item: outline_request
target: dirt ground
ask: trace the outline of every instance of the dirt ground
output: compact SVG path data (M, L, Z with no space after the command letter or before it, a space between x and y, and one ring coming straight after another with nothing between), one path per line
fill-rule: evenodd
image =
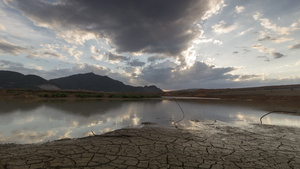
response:
M195 168L206 168L219 169L228 168L232 169L237 168L300 168L300 129L296 128L264 125L251 125L247 127L238 127L230 126L217 122L205 121L207 122L197 122L198 130L177 128L163 128L147 125L141 128L131 128L123 129L101 135L99 135L76 139L67 139L38 144L17 145L15 144L4 144L0 145L0 149L1 169L9 169L20 168L24 169L51 168L55 169L60 168L68 169L72 168L76 169L85 168L95 169L102 168L182 168L190 169Z

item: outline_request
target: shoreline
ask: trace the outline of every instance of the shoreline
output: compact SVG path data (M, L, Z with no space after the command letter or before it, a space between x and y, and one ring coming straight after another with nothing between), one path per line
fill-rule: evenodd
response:
M0 89L0 99L22 99L45 100L113 100L142 99L153 99L174 98L172 97L181 98L203 99L214 100L244 100L249 101L253 100L258 101L300 101L300 85L297 85L297 87L292 88L293 86L287 89L277 89L276 86L269 88L260 87L259 89L254 88L236 89L201 89L193 91L185 90L164 92L158 93L151 92L147 93L137 92L103 92L97 91L75 90L55 90L13 89Z
M126 128L103 134L75 139L66 139L36 144L0 144L0 169L15 168L85 168L141 168L300 168L300 132L299 128L254 124L247 128L229 126L218 122L214 123L207 121L197 123L202 129L195 130L176 128L164 128L148 125L141 128Z

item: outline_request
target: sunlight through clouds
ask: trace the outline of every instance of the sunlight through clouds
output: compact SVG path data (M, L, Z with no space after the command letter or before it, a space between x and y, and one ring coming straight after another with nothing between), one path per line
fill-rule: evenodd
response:
M300 68L294 64L298 58L300 23L299 7L300 2L291 0L283 1L275 0L274 4L267 1L193 0L188 1L172 0L132 1L128 0L116 1L83 1L79 0L50 2L43 0L30 1L18 0L0 0L0 65L3 70L17 71L24 74L35 74L47 79L64 77L74 74L92 72L121 81L126 84L136 86L155 85L166 90L174 89L227 87L231 85L240 87L256 85L267 85L266 81L258 81L254 78L240 83L242 79L237 82L238 77L249 77L253 75L260 75L260 70L264 70L265 78L275 85L290 83L282 81L280 77L294 77ZM215 58L207 65L201 65L198 61L206 62L207 58ZM278 68L282 65L293 65L290 69ZM193 71L201 75L194 75ZM171 66L170 62L176 65Z
M224 34L228 33L236 29L237 27L237 25L236 24L232 25L227 25L227 23L223 20L221 21L217 24L213 26L212 27L215 33Z
M185 57L185 60L188 66L190 67L195 63L197 56L198 55L194 49L194 46L191 46L191 47L187 49L187 50L182 53Z

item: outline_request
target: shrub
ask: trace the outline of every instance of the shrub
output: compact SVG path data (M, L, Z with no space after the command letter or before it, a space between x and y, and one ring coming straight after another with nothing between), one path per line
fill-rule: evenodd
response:
M53 93L52 92L51 97L67 97L67 94L63 93Z
M104 96L103 94L96 94L96 97L100 98Z
M109 98L119 98L122 97L118 94L111 94L110 93Z
M151 95L135 94L110 94L109 97L112 98L159 98L162 96L156 95Z
M74 95L77 97L83 98L94 97L100 98L104 96L103 94L96 94L82 93L78 93Z
M46 98L50 96L50 95L46 93L42 93L37 95L40 97L45 97Z

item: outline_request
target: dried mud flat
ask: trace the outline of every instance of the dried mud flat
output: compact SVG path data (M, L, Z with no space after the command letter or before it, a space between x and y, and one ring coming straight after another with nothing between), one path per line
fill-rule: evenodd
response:
M39 144L20 145L12 144L4 144L0 145L0 149L1 169L22 168L22 169L33 168L79 168L89 168L93 169L104 168L197 168L211 168L216 169L221 168L300 168L300 132L299 128L295 128L261 125L251 125L250 127L244 128L229 126L217 123L199 122L196 124L202 129L194 130L175 128L163 128L148 126L136 129L130 128L118 130L107 134L88 137L84 138L55 141Z

